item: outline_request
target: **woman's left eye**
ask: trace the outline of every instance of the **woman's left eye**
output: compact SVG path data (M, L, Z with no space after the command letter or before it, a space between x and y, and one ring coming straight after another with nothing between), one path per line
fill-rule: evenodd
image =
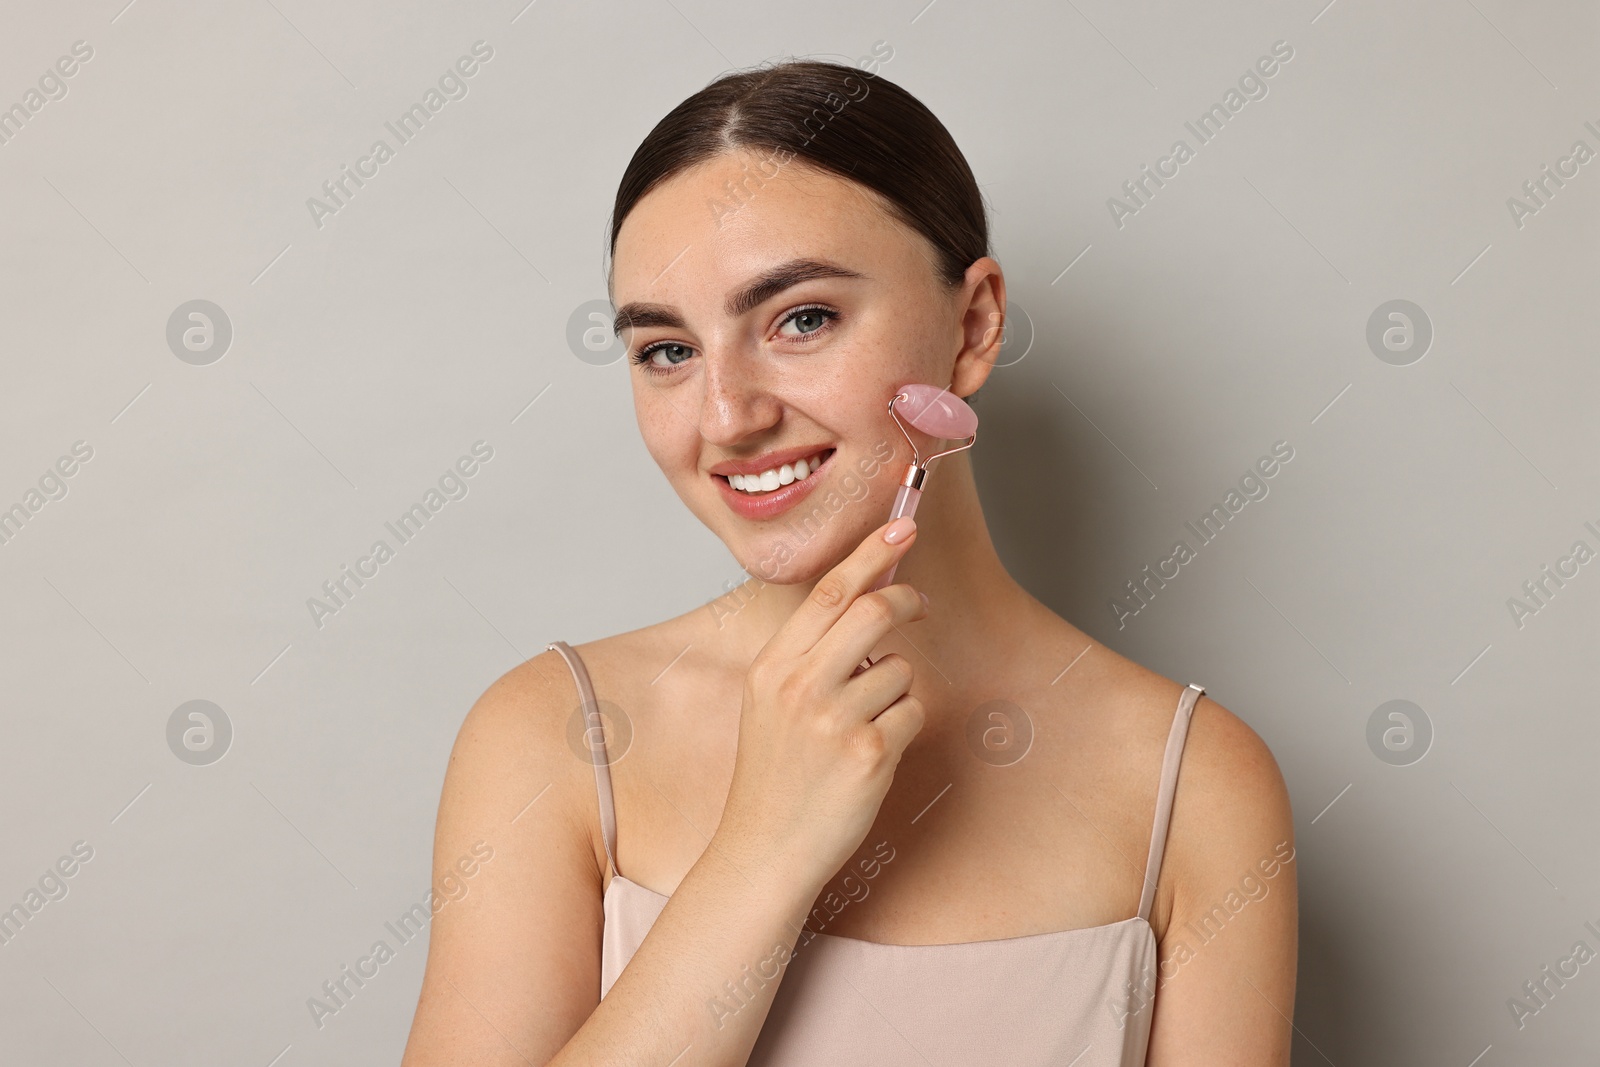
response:
M800 334L791 336L808 337L821 331L839 316L837 311L820 306L811 306L796 309L788 313L780 324L780 330L792 322L802 328Z

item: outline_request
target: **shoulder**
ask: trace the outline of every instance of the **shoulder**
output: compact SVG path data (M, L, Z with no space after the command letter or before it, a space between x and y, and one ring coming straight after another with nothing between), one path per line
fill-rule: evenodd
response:
M454 809L470 810L475 818L487 818L503 809L502 822L515 820L518 828L530 821L517 818L523 809L535 803L545 812L545 824L552 818L567 827L567 838L587 844L594 856L597 879L606 869L604 842L600 835L594 764L587 754L582 700L575 672L559 650L548 648L497 677L474 701L461 723L450 755L441 802L441 818ZM637 711L632 695L613 690L639 675L635 665L659 658L648 651L660 648L663 624L569 646L589 678L602 710L621 705Z
M595 767L587 752L582 702L576 676L559 650L547 648L495 678L473 702L462 721L451 749L440 796L434 857L436 865L453 861L462 840L489 834L520 862L503 865L504 870L521 869L517 884L536 882L526 865L559 862L581 871L589 892L597 896L608 865L600 823ZM602 666L614 655L614 638L570 646L590 675L602 702L607 690L596 678L609 672Z
M586 669L600 699L608 699L608 690L617 690L637 678L644 664L675 655L687 647L703 645L720 636L717 600L675 616L630 630L579 643L569 642ZM525 663L524 667L536 667L548 657L572 690L574 705L578 698L571 673L558 652L551 650Z
M1298 884L1292 811L1284 778L1267 744L1243 719L1209 696L1201 695L1193 708L1181 757L1150 922L1159 944L1155 1006L1149 1049L1149 1063L1230 1062L1288 1064L1298 948ZM1160 688L1169 730L1183 686L1156 675L1149 684Z
M571 810L580 767L579 753L568 746L567 738L582 703L573 675L559 652L549 648L498 676L474 701L462 721L449 757L441 805L441 818L452 805L481 810L483 816L515 802L550 801L548 809ZM514 820L518 810L503 811L504 821Z
M487 1062L497 1056L495 1031L485 1029L473 1003L499 997L508 1031L519 1034L518 1047L544 1050L540 1063L574 1032L594 1009L600 979L603 906L600 891L604 853L596 844L593 764L568 742L570 722L581 705L576 684L559 652L546 650L500 675L476 699L461 722L445 773L435 832L427 962L405 1062Z
M1202 694L1193 710L1178 774L1161 881L1168 884L1165 912L1176 922L1201 913L1228 899L1254 899L1268 880L1291 889L1274 906L1293 900L1294 876L1281 877L1295 856L1293 814L1285 779L1269 747L1247 723L1212 697Z
M1193 707L1183 745L1151 921L1158 933L1194 906L1209 906L1219 895L1225 896L1247 870L1278 872L1294 855L1293 821L1288 789L1278 764L1266 743L1242 718L1208 694L1202 694ZM1097 681L1102 693L1106 727L1116 734L1105 748L1130 790L1130 839L1147 834L1164 755L1186 685L1099 646L1090 654L1102 657Z
M514 766L545 775L548 781L568 776L560 773L580 769L592 788L592 768L580 743L584 726L581 694L574 669L559 650L549 647L497 677L472 704L460 727L451 756L452 767L460 760L472 760L480 771L507 770ZM618 677L618 669L638 659L658 627L651 627L568 646L582 668L602 705L611 698L610 689Z
M1197 844L1192 835L1176 842L1179 859L1197 860L1219 842L1274 843L1281 837L1293 837L1292 813L1286 784L1278 764L1266 743L1247 723L1209 695L1201 695L1193 710L1180 766L1179 785L1185 828L1209 827L1205 850L1188 847ZM1174 823L1180 818L1175 802Z
M487 741L528 745L559 735L566 715L576 710L580 702L575 678L561 655L555 649L547 649L506 671L487 686L470 707L458 733L453 760L465 749L474 748Z
M493 740L561 740L568 731L581 729L581 699L576 675L561 652L550 647L503 673L481 694L467 714L456 744L483 734L493 735ZM617 682L616 668L635 662L649 649L659 647L679 620L670 621L582 643L568 643L601 701L607 699L609 686Z
M1192 708L1180 761L1166 861L1190 859L1190 851L1210 852L1218 833L1237 833L1255 841L1278 832L1293 832L1287 787L1275 758L1263 739L1241 718L1208 694L1200 695ZM1108 650L1096 650L1115 658L1106 676L1110 679L1108 705L1115 709L1115 720L1131 728L1125 732L1129 758L1146 765L1152 753L1159 767L1186 686ZM1184 837L1184 830L1200 828L1205 836L1197 840ZM1184 845L1205 845L1203 849L1186 849Z
M1196 702L1190 728L1190 737L1186 748L1191 749L1197 766L1196 777L1206 776L1214 786L1223 787L1214 799L1236 801L1242 797L1265 802L1281 800L1283 813L1287 813L1288 798L1284 780L1275 758L1262 738L1239 717L1209 695L1202 695Z

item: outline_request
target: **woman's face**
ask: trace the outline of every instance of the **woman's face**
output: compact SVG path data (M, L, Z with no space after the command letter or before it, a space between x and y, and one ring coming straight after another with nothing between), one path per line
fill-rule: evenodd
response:
M785 585L819 578L886 519L911 452L886 407L899 385L916 382L947 386L959 397L975 392L992 365L960 354L972 351L971 293L986 270L968 270L969 283L952 292L938 281L933 249L923 237L890 217L868 189L792 159L780 167L764 154L728 153L665 182L639 201L619 230L613 261L613 301L626 350L638 423L647 448L688 508L719 536L748 572ZM762 470L778 469L780 482L797 474L793 461L822 454L822 466L768 493L735 489L725 474L748 471L754 487ZM930 439L911 430L926 457Z

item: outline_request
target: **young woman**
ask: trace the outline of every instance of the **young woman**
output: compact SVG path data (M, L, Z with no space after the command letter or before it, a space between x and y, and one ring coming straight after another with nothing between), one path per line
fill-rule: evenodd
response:
M612 218L610 282L642 437L678 496L754 576L733 594L658 624L573 648L561 642L501 677L470 709L453 750L441 800L434 857L439 879L490 849L460 897L438 912L405 1065L705 1065L1287 1065L1297 956L1292 813L1278 767L1259 737L1224 707L1101 646L1019 587L996 557L965 451L937 461L915 518L884 522L911 451L886 409L900 385L925 382L971 398L994 368L1007 301L974 177L944 126L904 89L857 69L805 60L725 76L680 104L644 140L623 175Z

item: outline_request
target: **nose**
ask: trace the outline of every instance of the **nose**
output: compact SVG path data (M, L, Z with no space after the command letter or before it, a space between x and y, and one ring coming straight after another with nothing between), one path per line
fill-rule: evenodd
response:
M705 440L716 446L733 446L775 425L781 417L782 402L770 389L766 371L758 354L748 346L726 344L713 347L709 345L702 356L704 392L701 399L700 432Z

